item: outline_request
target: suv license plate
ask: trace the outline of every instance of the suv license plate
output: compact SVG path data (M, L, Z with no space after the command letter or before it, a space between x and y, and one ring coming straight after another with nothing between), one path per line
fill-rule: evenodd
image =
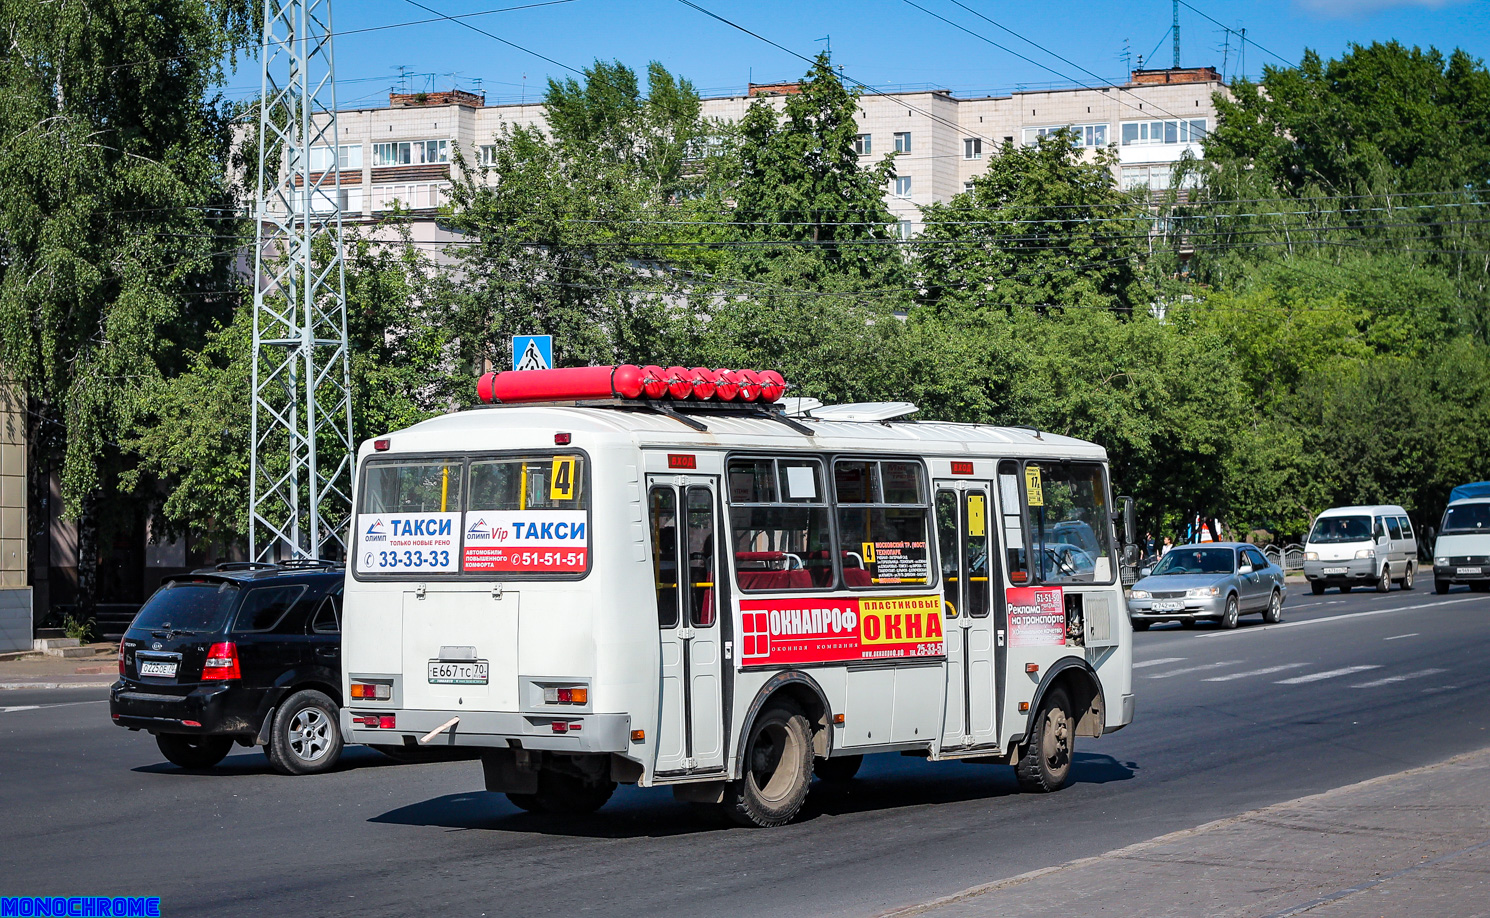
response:
M1322 570L1324 574L1329 575L1346 574L1348 569L1345 567L1327 567Z
M485 661L428 661L428 682L432 684L456 684L487 685L489 678L489 663Z
M1456 570L1456 574L1462 575L1467 574L1478 574L1482 573L1482 567L1458 567Z
M138 665L138 675L143 676L174 678L177 673L177 662L149 661L139 660Z
M1159 612L1178 611L1184 609L1184 603L1181 601L1156 601L1151 604L1151 610L1155 612Z

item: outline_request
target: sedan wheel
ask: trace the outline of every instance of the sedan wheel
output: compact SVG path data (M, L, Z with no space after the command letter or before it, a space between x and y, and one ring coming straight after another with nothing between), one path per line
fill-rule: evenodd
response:
M1237 627L1239 622L1239 604L1236 595L1234 594L1228 597L1222 617L1219 622L1220 628L1233 629Z
M1280 592L1275 590L1272 594L1267 608L1263 616L1265 624L1275 624L1282 621L1282 597Z

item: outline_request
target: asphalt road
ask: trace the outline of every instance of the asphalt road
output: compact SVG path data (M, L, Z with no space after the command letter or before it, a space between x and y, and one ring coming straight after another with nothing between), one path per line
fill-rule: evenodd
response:
M353 749L337 772L310 778L277 777L258 751L240 750L211 772L187 773L164 762L150 737L113 727L98 692L0 692L0 894L129 894L162 896L165 914L450 915L870 915L1262 806L1490 746L1490 594L1411 592L1310 596L1293 584L1284 624L1264 627L1254 617L1232 632L1164 626L1136 636L1137 721L1116 735L1079 742L1073 785L1053 796L1020 795L1009 767L876 756L844 791L816 785L800 822L776 831L727 828L697 815L665 791L622 788L599 815L574 821L528 815L483 791L477 762L396 766L370 750Z

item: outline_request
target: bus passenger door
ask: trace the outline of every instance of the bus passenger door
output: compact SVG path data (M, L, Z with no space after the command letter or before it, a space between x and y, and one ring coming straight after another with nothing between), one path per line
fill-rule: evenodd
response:
M981 483L957 482L938 483L936 506L939 551L941 558L948 670L947 702L942 742L943 749L993 744L997 740L993 602L999 556L990 531L988 490Z
M721 681L720 592L716 585L721 545L716 537L718 505L715 481L696 477L654 476L649 478L649 510L660 641L660 701L655 772L662 775L721 770L724 764Z

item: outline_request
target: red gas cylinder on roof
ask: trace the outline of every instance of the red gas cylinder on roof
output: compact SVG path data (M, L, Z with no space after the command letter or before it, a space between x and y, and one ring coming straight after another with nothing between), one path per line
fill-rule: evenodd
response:
M665 399L710 402L774 402L784 394L788 383L775 371L733 371L721 369L623 365L506 372L484 374L478 381L478 396L483 402L504 404L615 399Z

